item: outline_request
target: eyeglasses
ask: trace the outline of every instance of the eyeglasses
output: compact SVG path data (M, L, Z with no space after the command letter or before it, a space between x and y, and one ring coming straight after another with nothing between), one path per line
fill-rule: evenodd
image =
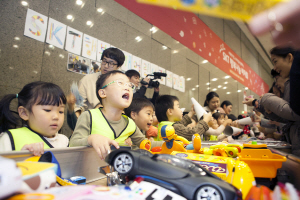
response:
M109 62L105 60L101 60L100 62L102 66L106 66L107 63L109 68L113 68L114 66L119 65L112 62Z
M135 89L135 85L133 83L129 82L125 82L122 80L115 80L117 81L113 81L107 84L100 89L103 89L110 85L114 83L116 83L120 86L127 86L133 90Z

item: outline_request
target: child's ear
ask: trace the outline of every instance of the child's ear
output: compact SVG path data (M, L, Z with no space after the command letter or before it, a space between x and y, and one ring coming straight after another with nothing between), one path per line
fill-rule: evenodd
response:
M137 113L133 111L131 111L130 115L133 120L135 120L137 116Z
M29 119L29 112L25 107L21 106L19 108L18 106L18 111L19 115L24 121L28 121Z
M100 89L98 92L99 95L101 99L107 98L106 97L106 93L104 89Z
M168 117L169 116L172 116L173 112L173 109L169 108L166 113Z

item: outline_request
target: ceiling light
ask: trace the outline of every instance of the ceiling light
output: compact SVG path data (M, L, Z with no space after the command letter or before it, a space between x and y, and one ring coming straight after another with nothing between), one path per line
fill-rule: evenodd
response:
M213 91L216 91L218 89L214 88Z
M153 27L149 30L153 33L154 33L158 31L159 30L155 27Z
M45 55L46 53L49 57L50 53L49 51L45 51Z
M210 85L209 81L208 83L207 81L206 85Z
M91 24L92 26L92 22L91 21L87 21L86 24L90 26Z
M166 46L162 46L162 47L165 51L167 48Z
M99 13L103 12L103 9L102 8L98 8L97 11L97 12L101 12Z
M13 45L14 48L18 48L18 45Z
M225 93L228 94L230 94L230 92Z
M59 57L64 58L64 55L60 54Z
M245 87L245 90L248 90L248 87Z
M67 15L67 19L71 20L73 17L72 15Z
M23 1L20 3L24 6L27 6L29 4L25 1Z
M185 79L188 81L189 81L192 79L190 78Z
M199 86L200 85L196 85L197 89Z
M221 88L223 86L219 85L218 88Z
M174 49L173 54L178 53L178 52L179 51L175 50Z
M224 84L228 84L228 82L224 82Z
M78 5L82 5L82 0L77 0L76 3Z
M49 47L49 48L54 49L55 47L54 46L50 44Z
M209 60L205 60L201 62L204 64L209 62L207 61Z
M223 87L223 89L227 89L227 87Z
M217 78L213 78L212 81L217 81L218 79Z
M227 79L231 77L230 76L226 76L223 78Z
M208 86L207 90L211 89L209 88Z
M176 41L177 45L179 42L180 41Z
M192 88L193 92L195 89L196 88Z
M138 36L134 39L138 42L139 42L143 39L139 36Z
M20 40L20 38L18 37L13 38L16 40Z
M237 91L238 93L242 91L240 90Z

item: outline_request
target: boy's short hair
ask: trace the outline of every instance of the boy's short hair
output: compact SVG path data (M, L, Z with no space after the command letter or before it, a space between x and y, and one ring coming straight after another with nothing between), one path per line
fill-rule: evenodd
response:
M101 104L102 104L102 100L98 93L99 90L103 88L101 87L103 87L106 80L112 75L118 74L122 74L125 75L124 73L118 70L114 70L112 71L111 71L105 74L100 75L97 80L96 83L96 93L97 97Z
M140 73L138 71L134 70L127 70L125 73L128 78L129 76L129 80L132 76L138 76L140 79Z
M157 119L159 122L164 121L168 121L168 118L166 113L168 109L173 109L174 107L174 102L179 100L176 96L168 95L162 95L157 98L155 106L155 112Z
M224 116L225 117L223 113L217 112L213 114L212 117L216 120L217 120L222 116Z
M125 60L125 56L123 52L120 49L111 47L112 48L108 48L103 51L101 58L101 60L103 60L104 56L108 58L110 58L114 60L118 63L118 67L122 66Z
M126 116L131 117L131 112L139 113L143 108L148 107L152 107L154 111L154 104L153 106L152 102L145 98L134 98L132 101L131 105L127 108L123 111L125 111L125 115L128 115Z

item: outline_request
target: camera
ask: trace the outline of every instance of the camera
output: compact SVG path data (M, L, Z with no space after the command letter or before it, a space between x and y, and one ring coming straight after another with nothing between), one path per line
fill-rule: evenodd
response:
M158 81L153 81L156 79L161 79L161 77L166 77L167 75L166 73L156 72L152 73L154 74L148 74L147 77L149 76L153 76L152 80L151 78L149 82L150 83L148 83L143 80L141 82L142 85L148 85L148 88L158 88L160 84Z

